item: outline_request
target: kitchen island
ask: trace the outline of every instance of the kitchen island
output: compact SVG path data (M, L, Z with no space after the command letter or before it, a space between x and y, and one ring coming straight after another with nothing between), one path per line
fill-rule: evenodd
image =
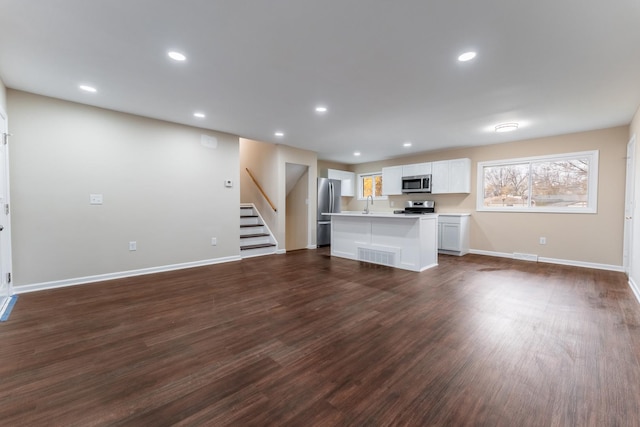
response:
M438 214L408 214L347 212L331 214L331 255L338 257L384 265L402 269L420 272L437 265L437 258Z

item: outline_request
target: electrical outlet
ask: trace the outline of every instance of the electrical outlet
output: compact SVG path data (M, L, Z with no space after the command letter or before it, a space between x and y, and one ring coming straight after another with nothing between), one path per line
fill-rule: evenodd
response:
M129 251L136 251L137 249L137 242L135 241L130 241L129 244Z
M211 240L211 244L212 246L216 246L217 244L217 239L216 237L212 237Z
M546 245L547 243L546 237L540 237L539 240L539 244L542 245Z
M93 205L102 205L103 203L103 195L101 194L90 194L90 204Z

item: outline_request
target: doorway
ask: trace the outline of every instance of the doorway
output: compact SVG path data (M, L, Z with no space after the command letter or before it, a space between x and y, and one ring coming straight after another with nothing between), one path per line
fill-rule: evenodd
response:
M309 169L308 165L286 163L286 206L285 247L286 251L290 251L302 249L306 249L309 245L308 215L309 201Z

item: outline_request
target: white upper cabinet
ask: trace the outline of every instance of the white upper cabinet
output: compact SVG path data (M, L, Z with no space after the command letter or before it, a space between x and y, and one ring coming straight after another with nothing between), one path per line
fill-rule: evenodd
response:
M328 179L336 179L341 181L341 196L351 197L355 196L355 181L356 181L354 172L331 169L328 169Z
M432 173L432 163L424 163L404 165L402 167L402 176L406 177L413 176L427 175Z
M454 159L449 161L449 193L471 193L471 160L467 158L462 158L460 159Z
M449 160L445 161L438 161L432 163L432 179L431 186L432 194L448 193L449 186L448 182L449 178Z
M470 179L471 175L471 160L466 158L432 162L432 194L457 193L470 193L471 185Z
M382 167L382 195L398 195L402 194L402 188L403 166L394 166L390 167Z

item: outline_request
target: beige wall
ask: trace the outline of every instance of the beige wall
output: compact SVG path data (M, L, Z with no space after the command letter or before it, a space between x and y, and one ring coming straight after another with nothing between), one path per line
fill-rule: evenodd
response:
M318 177L327 178L328 176L328 169L332 169L350 171L353 169L353 166L341 163L334 162L323 160L318 160Z
M289 163L308 166L307 183L308 190L307 191L310 203L313 209L308 209L307 216L308 247L314 247L316 243L316 220L315 203L313 203L317 198L317 153L283 145L277 145L278 161L278 210L283 213L278 216L278 224L276 236L279 242L286 242L286 164Z
M13 135L11 149L11 175L14 276L17 291L21 285L70 279L163 266L239 256L239 169L238 138L231 135L124 114L12 90L8 90L8 107ZM217 148L207 148L200 144L202 134L217 138ZM91 207L88 199L91 193L103 194L105 204ZM137 241L137 252L128 251L128 241ZM225 189L225 179L231 179L235 185ZM218 246L211 246L211 237L217 237Z
M316 153L283 145L278 145L244 139L240 139L241 197L242 203L255 203L278 242L278 250L284 250L286 243L286 220L287 216L286 193L286 163L305 165L308 166L308 196L311 202L316 200L317 196L316 180L317 176L317 157ZM307 212L308 235L309 246L315 245L316 239L316 230L315 207ZM276 207L277 213L272 210L261 195L244 169L249 168L263 188L269 198Z
M613 128L502 144L428 153L380 162L355 165L352 169L357 173L380 171L383 166L388 166L467 157L472 161L472 190L470 194L431 195L421 197L436 201L436 209L440 212L471 212L471 249L509 254L516 252L536 254L541 257L579 262L622 266L623 226L626 146L629 135L629 128L624 126ZM514 158L583 151L599 149L599 185L597 214L506 213L491 212L476 212L476 167L478 162ZM373 209L388 211L402 207L405 201L419 196L390 196L388 201L376 201ZM353 198L348 206L348 210L361 210L365 202ZM543 236L547 238L547 245L540 245L538 239Z

